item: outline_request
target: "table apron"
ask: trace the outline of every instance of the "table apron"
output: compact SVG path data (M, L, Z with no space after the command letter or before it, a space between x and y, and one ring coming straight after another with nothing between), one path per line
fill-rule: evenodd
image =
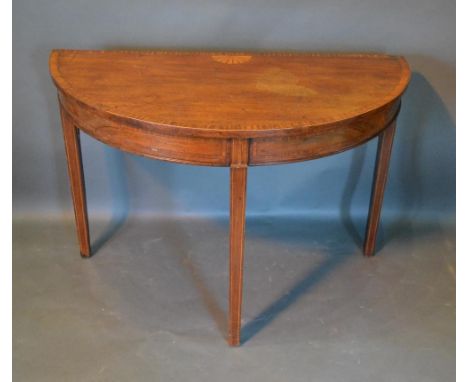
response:
M252 141L250 146L249 165L265 165L295 162L314 159L338 153L362 144L375 137L391 123L398 115L400 108L400 100L398 99L380 109L344 122L318 128L309 134L269 138L258 138Z
M179 134L168 134L156 129L148 129L133 125L130 120L127 124L83 105L77 101L59 93L59 99L62 109L68 113L76 127L98 140L106 144L130 153L156 159L187 164L226 167L232 165L231 153L233 142L240 139L229 137L203 137ZM297 135L242 138L248 141L248 153L247 164L252 166L285 163L309 160L337 153L359 145L376 136L398 116L400 104L400 98L379 109L346 121L312 128L306 133Z

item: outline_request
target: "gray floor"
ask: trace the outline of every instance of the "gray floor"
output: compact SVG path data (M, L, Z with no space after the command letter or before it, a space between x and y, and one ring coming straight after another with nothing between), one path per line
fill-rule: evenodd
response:
M93 221L92 230L98 252L92 259L80 259L73 226L70 221L18 221L14 222L13 349L14 381L369 381L455 381L455 233L437 224L394 224L384 228L384 247L374 259L363 258L356 243L359 238L350 226L339 221L322 221L265 218L249 220L247 225L242 346L229 349L224 339L226 334L228 227L226 219L130 220L117 227Z

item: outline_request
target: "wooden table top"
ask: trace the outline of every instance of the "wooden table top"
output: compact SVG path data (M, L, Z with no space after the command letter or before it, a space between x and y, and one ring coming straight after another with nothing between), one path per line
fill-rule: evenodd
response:
M162 129L179 134L197 134L216 137L257 137L303 133L318 127L340 123L385 107L400 97L409 82L410 70L404 58L397 56L373 54L266 53L206 52L53 50L50 57L50 69L52 77L60 92L92 110L129 121L135 126Z

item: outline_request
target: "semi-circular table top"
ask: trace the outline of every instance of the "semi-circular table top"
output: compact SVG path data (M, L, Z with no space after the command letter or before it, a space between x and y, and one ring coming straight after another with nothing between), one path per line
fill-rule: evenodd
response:
M53 50L50 57L50 71L63 107L81 129L104 142L141 155L194 164L229 165L229 139L251 139L249 164L270 164L309 159L344 150L366 141L379 133L397 116L401 97L410 80L410 70L404 58L390 55L357 53L344 54L274 52L270 53L232 52L152 51L129 51ZM198 152L186 158L180 152L180 138L187 140L203 139L208 146L206 158ZM150 136L163 135L171 148L164 153L164 147L145 147L144 140ZM288 154L285 145L292 142L296 151ZM196 141L182 147L190 152Z

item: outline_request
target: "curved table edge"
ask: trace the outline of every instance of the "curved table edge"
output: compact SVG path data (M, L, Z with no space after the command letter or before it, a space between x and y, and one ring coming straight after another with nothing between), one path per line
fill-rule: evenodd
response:
M142 120L127 116L124 116L104 110L90 104L74 95L66 86L66 80L61 76L58 63L58 55L61 50L52 50L49 59L49 70L53 81L58 90L63 94L79 103L83 107L93 111L104 118L108 118L118 123L131 126L152 132L153 131L159 132L165 134L214 138L245 138L278 137L302 135L307 134L313 129L322 128L326 128L347 123L357 117L364 116L382 109L387 105L399 99L407 88L411 77L411 71L406 59L402 56L393 56L398 57L402 70L402 75L398 84L395 89L385 101L377 107L347 118L319 124L277 129L253 130L238 130L206 129L164 124Z

